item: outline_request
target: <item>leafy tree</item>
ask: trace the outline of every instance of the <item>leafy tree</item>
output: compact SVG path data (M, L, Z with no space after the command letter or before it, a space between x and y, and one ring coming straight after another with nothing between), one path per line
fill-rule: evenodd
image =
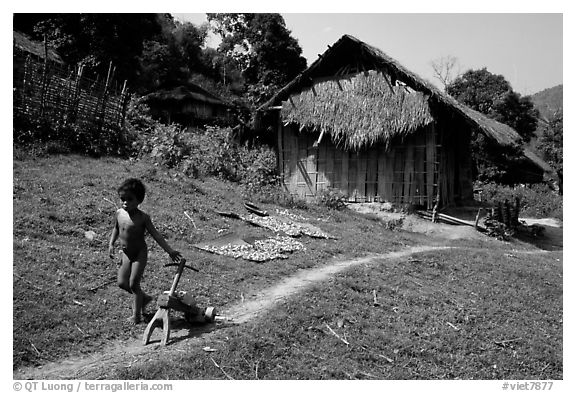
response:
M220 95L227 95L231 94L240 95L245 91L245 82L240 70L236 65L235 61L224 54L212 48L206 48L203 52L204 64L209 65L210 69L206 74L214 79L214 83L220 85L217 89L222 91Z
M183 23L167 20L163 25L161 34L149 40L145 41L143 50L139 60L141 67L139 74L139 82L142 94L159 88L171 87L186 84L194 73L206 73L210 71L210 66L206 63L202 48L206 40L208 29L207 25L197 27L189 22Z
M175 56L181 57L181 64L191 72L194 71L202 73L209 69L204 63L202 46L203 47L207 37L208 29L208 25L206 24L198 27L188 22L186 23L178 23L173 31L174 43L173 41Z
M512 127L521 135L526 143L533 137L538 125L538 113L529 97L521 97L517 92L509 91L502 97L495 101L494 106L494 111L492 117L496 120Z
M285 22L281 15L277 14L249 13L234 14L227 13L207 14L215 32L223 38L218 51L234 61L238 69L240 69L248 87L248 95L254 105L262 103L306 68L306 60L302 55L302 51L296 39L291 36L291 32L286 27Z
M457 100L482 113L513 128L527 141L533 136L537 127L538 113L528 97L522 97L517 93L513 91L508 81L501 75L494 75L485 68L479 70L469 70L446 87L446 92Z
M547 161L556 172L559 180L560 192L562 195L563 165L563 115L562 111L558 111L552 118L544 129L542 135L538 138L537 145L538 150L542 153L543 159Z
M141 95L165 85L169 76L174 74L174 67L175 63L171 61L172 55L169 44L153 40L145 42L141 56L139 57L140 69L138 73L137 90Z
M459 77L446 87L446 92L465 105L513 128L527 141L531 138L537 128L538 112L528 97L522 97L513 91L510 85L502 75L494 75L484 68L480 70L469 70ZM510 184L521 181L522 167L522 155L520 147L502 147L477 132L471 139L472 158L477 178L482 181L493 181Z

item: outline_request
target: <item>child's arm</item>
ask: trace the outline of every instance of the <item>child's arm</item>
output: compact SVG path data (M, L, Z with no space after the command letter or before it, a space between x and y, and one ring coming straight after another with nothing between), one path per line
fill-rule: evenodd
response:
M116 241L119 235L118 225L117 218L117 213L119 212L115 212L113 222L113 228L109 243L109 254L110 258L114 259L114 244Z
M149 215L145 214L145 225L147 230L157 243L168 253L172 260L178 261L181 256L180 252L177 251L171 248L166 241L162 236L157 230L153 224Z

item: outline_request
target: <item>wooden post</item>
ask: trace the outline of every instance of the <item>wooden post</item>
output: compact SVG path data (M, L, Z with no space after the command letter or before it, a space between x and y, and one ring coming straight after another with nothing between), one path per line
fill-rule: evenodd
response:
M480 215L483 209L481 208L479 208L479 209L476 216L475 221L474 227L477 229L478 229L478 224L480 217Z
M341 181L341 190L348 196L348 200L351 201L353 193L349 186L349 152L343 148L341 151L342 162Z
M510 204L508 200L506 198L504 205L504 223L507 228L510 228L511 226L511 213Z
M366 186L368 158L368 152L369 151L366 150L358 152L357 157L356 187L357 193L356 192L357 198L360 202L366 202Z
M496 213L495 217L498 222L503 223L504 223L502 209L502 205L499 201L496 209Z
M517 227L519 225L519 221L520 203L520 199L521 198L517 197L515 199L515 205L513 219L513 226Z
M284 167L285 157L284 158L285 153L283 139L283 129L281 119L281 115L280 111L277 111L277 138L278 142L277 159L277 166L281 185L284 185L285 181L285 177L286 175Z
M440 193L438 192L433 210L432 215L432 222L437 222L437 216L438 212L437 212L439 205L440 197Z
M404 193L403 191L404 198L403 203L414 203L413 197L414 191L414 167L415 169L414 160L414 150L415 150L413 146L408 145L406 149L406 154L403 179Z
M425 168L426 174L426 186L427 206L428 208L432 207L434 198L434 189L435 167L435 152L436 148L435 135L434 125L433 123L426 128L426 148L425 146L426 154L426 164Z
M378 193L377 189L378 171L378 151L376 147L371 147L368 152L367 162L366 189L366 202L374 202Z
M356 202L357 192L356 184L357 184L358 157L358 153L354 151L348 151L348 178L349 202Z

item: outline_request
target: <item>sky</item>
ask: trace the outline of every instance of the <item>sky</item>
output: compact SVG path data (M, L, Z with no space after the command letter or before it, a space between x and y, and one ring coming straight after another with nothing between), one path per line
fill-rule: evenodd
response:
M503 75L515 91L523 95L529 95L563 83L563 13L335 13L291 13L282 13L287 28L297 40L309 65L332 44L345 34L349 34L381 50L421 77L440 86L433 73L431 62L450 55L456 58L461 72L485 68L493 74ZM205 14L174 13L175 18L182 21L188 21L198 25L207 21ZM217 46L218 40L213 38L208 41L208 46Z

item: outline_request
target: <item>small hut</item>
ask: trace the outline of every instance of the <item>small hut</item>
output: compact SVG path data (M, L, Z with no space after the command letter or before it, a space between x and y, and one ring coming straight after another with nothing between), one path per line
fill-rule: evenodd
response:
M194 84L189 84L171 89L164 89L149 94L145 97L145 101L150 108L153 115L158 118L167 123L171 123L175 122L185 126L193 125L199 122L216 121L229 122L232 116L231 113L232 106L213 94Z
M32 40L26 35L17 31L13 31L13 88L17 90L21 89L25 78L25 66L27 61L31 61L40 64L47 64L60 66L64 66L65 64L60 55L54 49L49 46L47 42L40 42Z
M59 54L53 48L49 47L47 43L40 42L31 40L30 38L21 32L13 31L13 55L15 59L18 59L23 62L26 56L32 56L39 60L46 60L63 65L64 62Z
M470 140L473 132L480 132L490 139L503 146L517 145L522 139L512 128L491 119L463 105L408 70L381 51L349 35L344 35L312 64L266 103L257 110L257 124L277 132L278 166L284 188L290 193L304 199L315 198L321 190L333 189L341 191L350 202L384 202L419 205L430 208L439 200L440 205L449 205L473 198L470 150Z

